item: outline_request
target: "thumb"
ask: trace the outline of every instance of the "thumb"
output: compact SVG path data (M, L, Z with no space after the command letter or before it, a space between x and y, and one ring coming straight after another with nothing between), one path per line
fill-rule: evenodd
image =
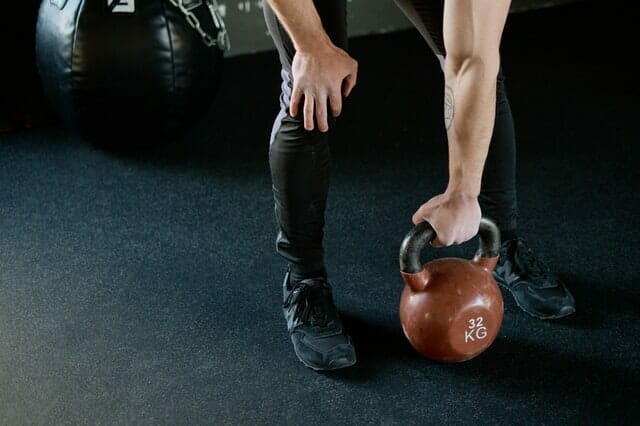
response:
M418 225L418 224L423 222L426 221L422 213L422 208L419 209L419 210L414 213L412 217L412 221L414 225Z

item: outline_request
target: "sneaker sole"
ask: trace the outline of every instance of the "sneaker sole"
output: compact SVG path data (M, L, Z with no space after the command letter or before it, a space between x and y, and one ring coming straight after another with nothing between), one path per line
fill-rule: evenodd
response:
M304 360L304 359L299 353L297 347L293 344L295 354L299 361L307 367L315 371L327 371L336 370L349 367L355 365L357 361L357 357L354 349L354 355L353 359L342 357L335 359L330 362L328 366L320 366L312 364ZM353 348L353 343L351 343L351 344Z
M308 363L298 354L297 350L295 350L296 355L299 360L303 364L307 367L315 371L329 371L341 369L345 368L350 367L356 364L357 359L351 360L347 358L339 358L334 360L330 362L329 366L323 367L313 365Z
M535 312L528 310L520 304L518 300L513 294L508 286L499 280L496 280L497 284L502 288L508 291L512 296L517 305L521 310L529 315L538 319L547 320L560 319L568 316L576 312L574 307L566 307L562 308L558 314L554 315L547 315L539 314Z

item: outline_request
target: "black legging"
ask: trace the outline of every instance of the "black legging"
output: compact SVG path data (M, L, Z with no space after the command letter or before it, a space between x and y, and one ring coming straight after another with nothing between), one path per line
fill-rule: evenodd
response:
M279 229L277 240L277 250L289 263L293 274L299 277L325 275L323 256L323 239L324 215L329 184L330 168L329 132L309 131L304 129L301 114L294 118L288 112L293 83L291 65L295 50L289 37L265 1L264 13L267 26L278 51L282 67L282 92L280 96L281 109L275 121L271 135L269 157L275 203L275 213ZM479 199L483 215L496 221L504 236L515 235L517 216L517 205L515 185L515 139L513 119L505 90L503 73L501 69L497 81L497 104L494 130L483 174L481 193ZM335 45L346 50L347 45L346 0L315 0L315 5L325 30ZM420 7L428 1L442 4L440 0L413 0L423 20L430 20L428 28L439 28L440 33L431 37L438 42L431 46L437 55L442 38L441 31L442 25L433 25L433 21L442 23L442 16L426 16L431 7Z

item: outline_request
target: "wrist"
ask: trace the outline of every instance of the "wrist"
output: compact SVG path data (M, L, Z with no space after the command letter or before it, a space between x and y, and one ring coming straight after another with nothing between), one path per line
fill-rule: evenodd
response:
M481 176L465 176L458 174L450 177L445 194L459 198L468 199L477 199L480 193L481 185Z
M294 45L295 51L298 53L307 54L307 53L311 54L332 49L334 46L327 34L323 31L316 33L312 33L301 35L292 40Z
M332 45L331 41L323 26L320 16L318 13L313 0L299 0L295 1L287 0L267 0L268 5L272 8L279 20L291 39L293 46L296 52L314 52L320 46L325 45L329 46Z
M447 188L444 194L446 198L465 202L477 202L479 194L467 191L456 189Z

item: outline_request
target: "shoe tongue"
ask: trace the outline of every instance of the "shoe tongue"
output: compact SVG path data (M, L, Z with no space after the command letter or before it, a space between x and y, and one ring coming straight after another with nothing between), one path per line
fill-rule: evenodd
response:
M517 265L525 272L529 273L533 265L531 254L528 249L526 245L520 241L517 241L513 248L513 257Z
M308 293L307 302L309 305L310 313L309 318L311 325L326 326L330 321L331 316L328 311L331 307L329 301L331 300L331 296L327 294L329 287L327 283L322 279L310 279L308 280L304 280L300 283L308 287Z
M514 258L521 269L529 278L537 281L538 286L542 287L546 286L548 272L543 264L536 258L528 247L522 242L518 241L516 249L514 254Z
M517 248L519 240L514 239L510 240L503 241L501 246L500 253L500 261L501 263L511 259L516 260L518 252Z
M518 244L519 240L517 239L510 239L508 240L502 240L500 249L501 253L506 253L512 250Z

